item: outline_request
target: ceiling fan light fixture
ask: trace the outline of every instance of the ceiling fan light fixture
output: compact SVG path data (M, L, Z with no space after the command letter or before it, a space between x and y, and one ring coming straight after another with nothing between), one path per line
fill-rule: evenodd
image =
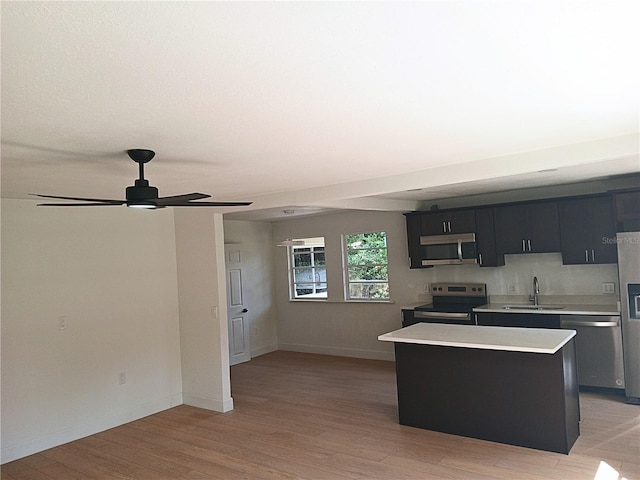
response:
M298 246L304 246L305 244L304 240L296 240L288 238L277 243L277 246L281 247Z
M126 206L131 208L148 209L154 209L158 208L158 206L152 203L145 203L139 202L141 203L127 203Z

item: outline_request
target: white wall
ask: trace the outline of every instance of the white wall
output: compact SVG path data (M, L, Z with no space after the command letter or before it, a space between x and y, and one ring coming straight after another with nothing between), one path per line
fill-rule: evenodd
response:
M279 348L289 350L383 359L393 359L392 346L378 340L376 336L401 327L400 308L413 306L430 301L430 296L424 293L425 286L435 282L453 281L486 283L489 295L507 295L507 285L514 284L517 294L523 295L531 293L533 275L538 275L542 295L602 295L602 282L617 282L617 266L611 265L563 266L560 253L542 254L510 255L506 257L506 265L501 267L481 268L476 265L448 266L412 270L408 269L405 218L401 213L354 212L295 219L274 223L273 243L286 237L302 237L325 236L330 300L326 302L289 301L286 249L274 247L276 296ZM344 303L342 291L341 234L383 230L388 234L389 274L392 304Z
M211 213L207 208L179 208L174 210L176 247L178 267L178 282L180 321L180 340L182 356L183 396L185 404L222 412L233 409L230 386L226 290L225 279L224 244L222 215Z
M1 203L2 251L2 326L1 330L2 388L2 463L118 425L181 403L182 397L174 221L172 210L144 211L114 207L92 208L40 208L32 201L3 199ZM58 324L60 316L68 317L67 329L59 331ZM121 371L126 373L126 384L118 384Z
M273 280L274 268L272 230L271 222L228 221L224 220L224 241L228 244L240 244L242 253L243 275L243 284L251 335L251 353L253 357L276 350L278 346L275 301L275 293Z
M576 265L563 265L561 253L546 253L539 254L505 255L505 266L499 267L480 267L473 265L449 266L436 267L424 272L425 281L432 282L461 281L486 283L489 295L505 295L509 294L528 295L533 291L533 277L537 276L539 280L541 295L587 295L591 296L602 295L602 282L610 282L615 284L618 292L617 264ZM514 285L516 292L508 292L508 285Z
M401 327L400 309L404 306L414 304L419 301L421 272L409 270L404 216L398 213L382 212L351 212L296 219L275 223L273 244L286 237L294 238L324 236L326 255L329 297L326 302L289 301L288 291L287 248L274 246L276 299L278 322L279 349L369 358L393 359L393 346L385 342L379 342L376 336ZM342 257L341 248L342 234L367 232L372 231L387 231L390 289L392 303L347 303L343 302Z

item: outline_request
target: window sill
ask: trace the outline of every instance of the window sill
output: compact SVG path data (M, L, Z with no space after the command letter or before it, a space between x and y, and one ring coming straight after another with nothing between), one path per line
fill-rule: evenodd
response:
M297 298L295 299L289 299L290 302L314 302L325 303L329 301L327 298Z
M356 299L352 300L344 300L341 302L346 303L356 303L375 304L395 304L396 302L392 300L359 300Z

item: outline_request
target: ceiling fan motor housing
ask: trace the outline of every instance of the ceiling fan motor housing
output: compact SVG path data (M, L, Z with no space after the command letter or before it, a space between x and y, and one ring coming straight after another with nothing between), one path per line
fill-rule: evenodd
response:
M158 187L150 186L147 180L136 180L134 185L126 188L126 198L127 202L141 202L157 200L159 195Z

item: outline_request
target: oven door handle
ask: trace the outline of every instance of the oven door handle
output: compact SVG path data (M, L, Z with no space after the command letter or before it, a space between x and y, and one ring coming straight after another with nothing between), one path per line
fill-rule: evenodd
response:
M414 310L414 317L419 318L447 318L466 319L470 319L470 313L439 312L434 312L420 311Z
M617 321L591 321L569 320L562 320L561 323L562 327L617 327L620 323Z

